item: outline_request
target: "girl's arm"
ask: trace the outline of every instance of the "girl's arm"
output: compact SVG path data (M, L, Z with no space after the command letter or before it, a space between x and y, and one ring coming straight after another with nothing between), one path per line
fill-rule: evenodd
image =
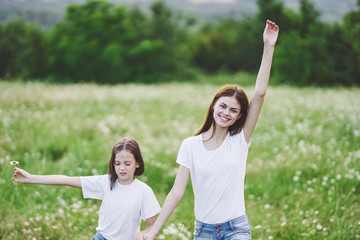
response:
M34 175L29 173L24 170L19 168L15 168L14 171L14 177L11 179L15 182L26 183L36 184L53 185L63 185L73 187L81 188L81 186L80 177L71 177L63 175Z
M279 28L274 22L267 20L265 29L263 35L264 47L262 59L259 71L257 77L256 81L254 94L251 100L249 108L248 113L244 126L244 132L246 141L249 142L252 134L257 122L262 106L268 85L274 49L275 44L278 36Z
M149 231L144 235L143 239L148 240L153 240L160 231L162 227L170 216L176 207L179 203L183 196L189 179L190 173L189 169L184 167L185 166L180 165L177 174L174 184L171 190L167 196L164 203L160 213L156 221Z
M144 239L143 236L145 234L151 229L156 220L156 216L153 216L153 217L146 219L146 222L148 227L142 231L138 233L135 235L134 240L142 240Z

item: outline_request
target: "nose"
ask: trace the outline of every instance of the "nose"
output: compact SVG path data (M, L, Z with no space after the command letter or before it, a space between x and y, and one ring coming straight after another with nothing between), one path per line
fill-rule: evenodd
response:
M124 164L120 164L119 168L120 170L124 170L125 169L125 165Z

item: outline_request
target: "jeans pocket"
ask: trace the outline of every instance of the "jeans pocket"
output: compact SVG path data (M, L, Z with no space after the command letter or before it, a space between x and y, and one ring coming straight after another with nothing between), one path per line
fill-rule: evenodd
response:
M195 224L194 237L199 237L201 233L201 231L203 224L201 222L195 221Z
M249 222L247 220L243 220L245 221L242 221L234 223L235 232L240 233L248 234L251 235L251 230Z

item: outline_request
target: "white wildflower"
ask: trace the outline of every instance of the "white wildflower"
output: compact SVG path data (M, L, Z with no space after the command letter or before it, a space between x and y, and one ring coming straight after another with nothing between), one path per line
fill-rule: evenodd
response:
M322 230L323 228L321 224L319 222L316 226L316 227L318 230Z
M261 227L261 225L256 225L254 229L260 229Z
M10 161L10 165L15 165L15 166L19 164L19 162L17 161Z

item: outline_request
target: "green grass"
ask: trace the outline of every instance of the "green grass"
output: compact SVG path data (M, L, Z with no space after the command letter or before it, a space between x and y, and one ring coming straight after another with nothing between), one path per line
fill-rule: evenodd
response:
M177 167L176 156L182 140L191 135L200 127L209 103L221 83L236 81L219 76L210 80L211 85L203 79L200 84L178 83L155 85L120 85L114 86L80 85L51 85L38 83L0 82L0 186L1 190L0 221L0 239L90 239L94 235L98 217L99 201L82 199L81 190L67 187L16 184L11 181L13 169L9 161L19 161L21 167L32 173L43 174L90 175L106 173L112 146L116 140L124 136L131 136L139 142L146 164L146 171L140 178L152 187L161 205L172 186ZM268 91L261 116L252 138L248 159L245 193L246 208L252 228L253 239L360 239L360 88L295 88L283 86L271 86ZM184 197L160 235L167 239L192 239L193 225L193 194L189 183ZM250 99L253 89L245 74L244 87Z

